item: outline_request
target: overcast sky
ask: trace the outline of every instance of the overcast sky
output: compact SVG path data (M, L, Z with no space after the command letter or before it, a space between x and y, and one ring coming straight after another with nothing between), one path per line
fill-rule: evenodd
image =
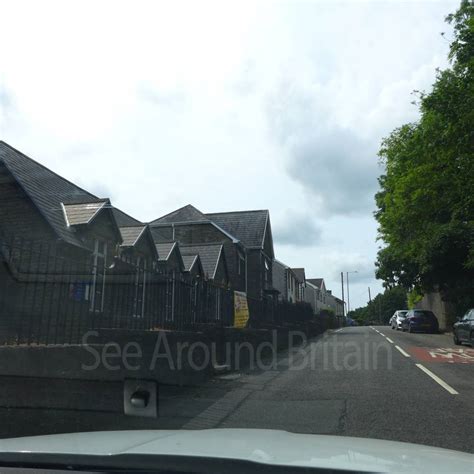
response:
M365 305L369 285L373 296L382 289L374 278L374 263L377 247L373 197L381 169L376 155L381 139L395 127L418 118L411 91L431 88L437 67L445 67L448 43L439 33L444 31L451 36L443 17L457 8L459 2L404 2L234 1L103 2L0 1L0 138L71 180L102 197L110 197L116 206L146 222L191 202L203 212L269 208L277 258L294 267L305 266L307 277L323 277L338 297L341 293L339 272L356 270L360 273L351 275L351 307Z

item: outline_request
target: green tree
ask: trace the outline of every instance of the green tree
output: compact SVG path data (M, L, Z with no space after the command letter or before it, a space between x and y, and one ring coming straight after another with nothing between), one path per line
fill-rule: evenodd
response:
M348 317L356 320L361 324L371 321L377 322L383 324L387 324L392 315L396 310L405 309L407 308L407 292L403 287L399 286L388 288L383 293L379 294L370 302L364 307L358 308L349 312Z
M473 190L474 168L474 7L467 1L463 1L458 11L445 19L453 26L454 33L449 55L451 67L438 72L432 91L428 93L418 92L420 113L420 121L398 127L382 143L379 155L385 166L385 172L379 179L380 190L376 195L377 210L375 216L379 224L379 237L386 245L377 253L376 276L385 282L387 288L398 286L421 293L439 289L445 299L457 303L460 308L474 304L474 194Z

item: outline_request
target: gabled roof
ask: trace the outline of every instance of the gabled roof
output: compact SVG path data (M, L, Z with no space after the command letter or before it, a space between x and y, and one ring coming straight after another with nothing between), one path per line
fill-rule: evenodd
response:
M320 289L323 283L324 283L324 279L322 278L313 278L305 280L310 283Z
M305 283L303 282L307 281L305 277L305 269L303 268L291 268L296 277L299 281Z
M289 266L277 259L274 259L273 264L274 267L276 265L274 264L283 268L289 272L291 272L296 278L296 276L292 268L289 267Z
M209 219L200 211L196 208L190 204L169 213L149 223L152 225L158 224L173 223L196 222L209 222Z
M62 203L65 218L68 226L83 225L89 224L106 205L110 205L110 201L107 199L104 200L80 203Z
M121 245L123 247L133 247L138 241L141 236L145 231L147 227L144 225L140 226L120 227L120 232L122 236L123 241Z
M164 262L168 260L171 255L174 248L178 245L177 242L171 241L173 242L167 242L159 243L155 244L159 257L159 261Z
M198 254L194 255L189 254L191 255L182 255L183 262L184 266L184 271L187 272L191 272L194 268L198 268L199 273L204 274L204 270L201 262L200 257Z
M93 211L92 207L88 209L72 206L82 204L94 205L94 203L102 209L109 209L108 203L104 204L105 200L93 195L20 152L4 142L0 141L0 159L18 184L29 198L59 238L74 245L83 246L82 242L74 230L74 226L67 225L64 209L65 205L72 205L69 209L72 221L80 222L90 216L89 211Z
M139 243L145 239L148 241L148 247L151 251L153 253L153 257L159 260L160 255L153 239L150 229L147 225L142 224L140 225L119 227L122 238L122 242L121 247L126 248L131 248L136 247Z
M113 213L119 227L124 227L142 225L144 226L145 224L138 220L127 214L121 210L115 207L113 207Z
M218 225L218 224L211 220L204 214L193 206L189 204L189 205L183 207L149 223L151 227L183 225L206 224L212 225L224 235L235 243L239 243L239 239Z
M181 245L180 248L183 256L190 255L199 255L204 272L210 279L214 279L217 271L219 262L221 258L224 258L223 248L222 244L212 244L199 244Z
M206 214L207 217L242 242L248 248L263 248L265 239L265 232L269 215L269 210L253 210L251 211L240 211L216 213L210 213Z

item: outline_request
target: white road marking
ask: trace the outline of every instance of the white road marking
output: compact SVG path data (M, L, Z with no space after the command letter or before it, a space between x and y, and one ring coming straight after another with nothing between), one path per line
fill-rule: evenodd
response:
M384 337L386 337L383 333L379 332L380 335Z
M387 341L393 344L394 343L393 340L392 340L388 337L386 337Z
M417 364L415 365L423 371L440 385L451 394L456 395L458 394L458 392L440 378L433 373L422 365L423 364Z
M337 329L336 331L333 332L337 332L336 333L342 330L344 328L339 328L341 329Z
M395 345L396 349L400 352L406 357L410 357L411 356L400 347L401 346Z

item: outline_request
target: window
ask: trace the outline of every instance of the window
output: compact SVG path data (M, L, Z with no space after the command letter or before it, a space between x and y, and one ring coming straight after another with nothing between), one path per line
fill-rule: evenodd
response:
M241 275L245 274L245 259L243 256L239 254L238 257L238 274Z
M92 256L92 282L90 288L86 293L90 301L89 310L92 312L102 312L104 307L105 286L106 276L106 266L107 246L106 242L96 239L94 243L94 248Z

